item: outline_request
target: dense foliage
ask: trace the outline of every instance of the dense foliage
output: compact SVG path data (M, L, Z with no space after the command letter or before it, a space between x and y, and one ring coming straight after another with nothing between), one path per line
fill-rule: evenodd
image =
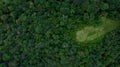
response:
M120 0L11 0L0 0L0 67L63 67L94 67L102 67L106 66L110 67L115 67L120 66L120 29L114 31L105 37L102 43L84 45L84 44L77 43L74 38L74 32L81 23L93 23L98 22L99 18L99 17L104 16L113 19L119 19L120 17L120 8L119 3L120 5Z

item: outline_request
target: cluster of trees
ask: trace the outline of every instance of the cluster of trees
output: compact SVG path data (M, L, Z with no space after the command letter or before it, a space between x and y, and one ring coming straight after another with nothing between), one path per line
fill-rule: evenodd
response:
M55 66L60 67L62 66L67 67L76 67L81 66L89 67L116 66L120 64L119 59L120 61L120 56L119 58L120 52L120 42L119 44L120 38L120 30L119 28L117 32L115 31L114 31L108 35L106 37L102 43L101 44L97 44L93 47L92 45L82 46L80 46L84 44L78 44L74 39L74 31L78 26L79 24L84 23L91 23L98 21L100 16L105 16L109 18L114 19L120 18L120 8L119 3L120 5L120 0L11 0L13 1L7 0L1 0L0 3L0 67L57 67Z

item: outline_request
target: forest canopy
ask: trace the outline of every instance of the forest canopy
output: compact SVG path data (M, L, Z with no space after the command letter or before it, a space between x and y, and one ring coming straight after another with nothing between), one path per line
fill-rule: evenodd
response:
M0 0L0 67L120 67L120 19L120 0L11 0ZM112 28L117 26L112 25L108 26L109 25L104 25L105 30L110 30L103 37L102 35L102 39L97 39L93 42L82 43L77 41L76 40L76 32L80 29L84 29L84 25L89 26L93 25L94 27L98 27L101 23L105 24L99 19L102 17L109 19L104 21L108 23L111 19L113 24L118 25L117 28ZM89 32L94 32L95 34L94 30ZM78 37L82 40L83 38ZM99 34L101 33L96 32Z

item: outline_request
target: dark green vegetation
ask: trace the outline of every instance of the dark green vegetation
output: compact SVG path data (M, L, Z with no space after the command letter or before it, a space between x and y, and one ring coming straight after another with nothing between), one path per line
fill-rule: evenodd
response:
M76 42L74 34L76 34L74 32L78 29L80 24L99 24L99 18L104 16L110 19L119 21L120 15L120 0L11 0L0 0L0 67L120 67L120 28L117 29L112 32L108 33L101 42L92 44L93 43L85 45L77 42Z

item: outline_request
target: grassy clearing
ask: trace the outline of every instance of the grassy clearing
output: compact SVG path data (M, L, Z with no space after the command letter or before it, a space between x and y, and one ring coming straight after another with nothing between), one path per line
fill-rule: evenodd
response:
M92 26L94 25L88 26L84 26L84 28L77 31L76 34L76 40L80 42L88 42L93 41L98 39L102 39L105 34L115 29L120 26L120 23L114 21L109 19L103 18L101 18L101 24L100 24L97 26Z

